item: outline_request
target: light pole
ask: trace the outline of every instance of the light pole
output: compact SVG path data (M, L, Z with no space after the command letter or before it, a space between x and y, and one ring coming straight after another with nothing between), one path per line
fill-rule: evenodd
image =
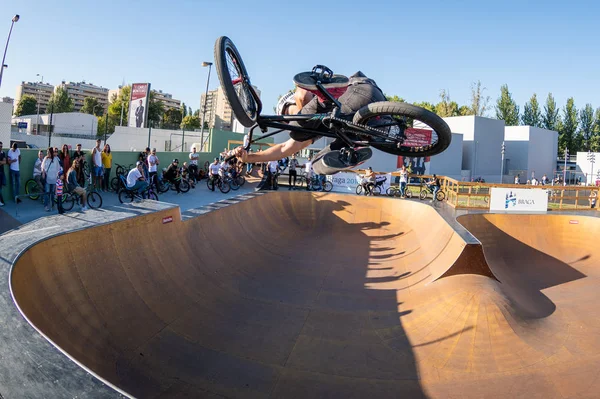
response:
M20 19L20 15L15 15L12 19L12 21L7 40L5 48L3 57L2 62L0 65L0 85L1 87L3 71L6 66L5 64L5 60L8 46L10 39L10 38L15 21L16 22Z
M39 135L39 120L40 102L40 89L38 86L37 93L37 119L36 134ZM41 82L43 85L43 79L44 81L43 75L37 74L35 75L37 76L41 76L42 78Z
M566 180L567 161L569 157L569 152L568 148L565 148L564 156L564 160L563 177L563 185L565 186L567 185Z
M595 153L593 153L590 151L588 151L587 158L590 163L591 161L591 169L590 184L594 185L593 178L593 171L595 160Z
M502 162L501 167L501 173L500 177L501 177L500 181L501 185L503 183L504 167L505 152L506 146L505 148L505 143L503 140L501 147L501 158Z
M205 96L203 107L201 125L201 133L202 147L201 151L203 151L204 143L204 128L205 120L206 108L208 93L210 78L211 67L213 63L211 62L203 62L202 65L204 67L209 67L209 71L208 74L206 87ZM201 103L201 107L202 109L202 105Z

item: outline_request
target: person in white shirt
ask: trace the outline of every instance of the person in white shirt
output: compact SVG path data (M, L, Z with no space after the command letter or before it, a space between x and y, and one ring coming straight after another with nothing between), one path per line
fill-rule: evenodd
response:
M219 172L221 168L219 164L219 158L215 158L213 164L212 162L209 166L209 178L208 187L212 190L210 191L215 191L215 185L216 181L219 177Z
M305 170L305 174L308 181L310 181L310 180L312 176L312 162L310 156L307 161L304 165Z
M520 179L519 175L516 175L514 180L514 184L520 184Z
M102 149L100 148L101 140L97 138L96 143L96 147L93 148L92 152L93 174L93 183L97 190L101 192L103 175L104 171L102 161Z
M194 181L197 180L198 169L199 153L196 152L196 147L192 147L192 151L189 155L190 162L189 165L188 170L190 174Z
M9 150L7 155L9 167L10 179L13 191L13 198L20 194L20 170L19 165L21 161L21 154L19 149L17 143L13 143L12 148ZM17 198L17 203L21 203L21 200Z
M279 168L279 164L278 161L269 161L267 165L268 175L268 181L272 189L277 189L276 185L275 184L275 180L277 177L277 173Z
M35 160L33 171L33 178L36 182L38 187L38 190L41 192L45 191L45 188L41 181L42 179L42 162L44 159L44 154L42 150L41 149L38 153L38 159Z
M151 154L147 157L149 182L151 183L149 184L156 184L158 166L160 163L157 155L156 154L156 148L153 148ZM143 170L143 163L142 165L142 172Z
M146 182L143 173L143 162L137 160L136 167L130 170L127 176L127 188L132 191L136 191L139 193L144 191L148 186L148 182Z
M405 166L402 166L399 173L400 173L400 177L399 181L400 187L401 196L402 198L406 198L406 190L408 179L408 174Z
M292 154L289 164L288 175L289 173L289 178L288 182L289 186L289 190L291 190L296 184L297 174L297 170L295 170L299 167L299 163L296 158L295 154ZM293 180L293 186L292 183L292 178Z
M44 197L44 202L45 210L49 211L54 208L54 198L56 187L56 182L58 178L58 174L61 168L59 158L52 147L49 147L47 151L47 155L42 162L41 166L42 176L46 180L45 188L45 192L49 194Z

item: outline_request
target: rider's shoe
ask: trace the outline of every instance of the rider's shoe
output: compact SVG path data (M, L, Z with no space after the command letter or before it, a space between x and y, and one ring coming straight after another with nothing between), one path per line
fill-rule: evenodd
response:
M345 75L332 74L326 78L321 79L321 83L326 90L335 98L338 98L347 91L349 80ZM303 72L294 76L293 80L296 85L318 96L321 100L325 99L318 89L316 85L316 81L313 72Z
M328 146L315 156L315 160L313 160L313 170L318 174L330 175L342 171L351 169L361 164L370 159L372 155L372 151L369 147L361 148L354 150L352 155L349 160L344 154L345 149L337 150L330 150L330 146Z

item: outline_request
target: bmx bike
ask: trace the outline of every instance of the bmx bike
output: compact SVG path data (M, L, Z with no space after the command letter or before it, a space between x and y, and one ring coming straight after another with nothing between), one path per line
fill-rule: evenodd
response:
M316 114L276 115L261 115L262 103L254 87L241 57L236 47L228 37L223 36L218 38L215 44L215 63L221 86L236 118L241 124L250 129L245 150L250 149L251 144L284 131L291 131L329 137L341 140L345 146L340 153L341 159L348 165L352 164L355 149L369 146L390 154L415 157L429 156L441 153L451 144L451 131L447 124L437 115L420 107L405 103L383 101L369 104L352 113L343 113L341 103L324 87L333 79L333 71L322 65L315 66L310 74L319 92L330 111ZM302 127L302 123L320 121L318 129ZM254 138L254 131L258 128L263 134L259 137ZM418 137L431 137L431 140L423 140ZM267 133L269 127L277 130ZM234 158L231 154L228 159Z

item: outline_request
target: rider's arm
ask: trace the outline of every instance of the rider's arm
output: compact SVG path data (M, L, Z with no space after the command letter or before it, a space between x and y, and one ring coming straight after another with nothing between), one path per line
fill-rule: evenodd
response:
M242 147L238 147L235 151L236 156L242 159L243 162L248 163L275 161L298 152L311 144L311 140L304 141L300 142L290 138L288 141L273 146L264 151L248 154Z

